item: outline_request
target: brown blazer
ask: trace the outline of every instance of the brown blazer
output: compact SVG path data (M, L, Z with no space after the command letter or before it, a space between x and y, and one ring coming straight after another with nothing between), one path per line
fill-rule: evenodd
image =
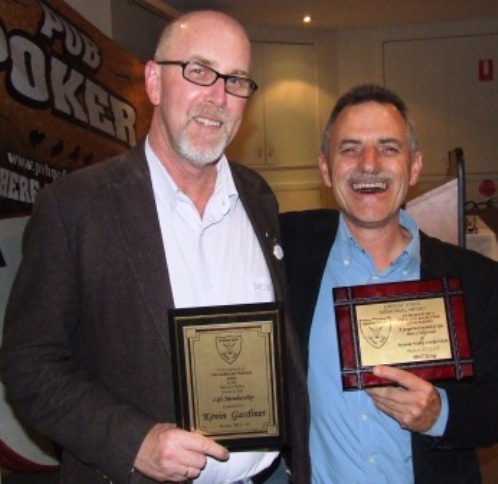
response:
M25 234L23 260L12 290L6 314L1 363L2 374L9 396L24 417L35 427L62 447L62 481L72 483L97 483L106 478L118 482L149 482L137 472L129 476L137 452L146 434L155 423L175 421L171 360L167 313L174 304L149 172L142 144L122 155L67 176L40 192ZM277 201L265 181L249 169L231 164L232 173L242 201L262 247L272 278L277 300L284 300L284 281L283 262L273 255L274 239L279 240ZM294 413L294 409L306 405L304 371L301 367L294 335L289 330L287 334L288 368L292 383L290 394L294 435L299 435L301 411ZM308 476L306 439L299 439L292 442L296 451L296 482L306 482Z

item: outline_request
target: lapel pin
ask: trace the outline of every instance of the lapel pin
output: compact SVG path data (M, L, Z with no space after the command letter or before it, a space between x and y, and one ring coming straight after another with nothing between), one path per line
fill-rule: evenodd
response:
M283 259L284 254L283 251L282 247L276 242L276 240L274 241L273 252L274 256L279 260Z
M277 260L282 260L284 256L284 253L282 247L277 242L277 241L276 237L271 237L273 244L273 254ZM268 232L266 232L265 235L267 238L271 238Z

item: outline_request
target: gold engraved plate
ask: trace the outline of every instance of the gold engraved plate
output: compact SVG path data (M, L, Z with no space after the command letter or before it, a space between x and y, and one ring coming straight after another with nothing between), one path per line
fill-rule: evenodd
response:
M237 436L241 431L264 435L276 433L272 403L276 397L272 383L275 379L275 369L271 363L270 352L272 341L271 322L242 323L233 329L226 325L192 328L185 329L188 334L185 340L190 356L186 370L193 375L189 396L189 403L193 417L194 427L205 435L222 435L226 438Z
M467 327L464 292L459 278L450 277L377 284L338 287L333 289L334 308L339 346L342 385L344 390L356 390L374 386L392 385L396 383L373 374L373 367L380 364L395 366L430 381L444 380L453 381L472 379L474 374L472 353Z
M443 297L416 300L360 305L356 306L356 314L360 332L360 342L361 364L365 366L373 366L379 364L391 364L431 360L439 360L451 358L451 350L445 306Z

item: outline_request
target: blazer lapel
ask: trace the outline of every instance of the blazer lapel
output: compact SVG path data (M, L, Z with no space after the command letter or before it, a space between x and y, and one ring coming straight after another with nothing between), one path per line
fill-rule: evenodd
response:
M438 278L448 275L451 271L451 264L441 249L439 242L435 242L435 239L431 238L421 231L420 232L420 241L421 263L420 271L421 279Z
M337 230L339 216L338 212L330 210L311 210L309 211L283 213L280 218L282 230L286 265L286 272L291 294L298 294L300 297L292 297L288 300L293 316L293 323L303 348L307 348L312 320L324 270ZM303 356L307 367L308 352L304 351Z
M250 180L246 173L238 165L230 164L235 184L241 200L248 217L252 224L257 238L261 246L273 283L276 301L282 301L284 297L284 290L285 286L283 266L283 261L280 253L281 249L280 235L278 221L278 205L274 195L259 178L255 178L252 174Z
M130 267L130 275L134 280L129 282L136 287L137 294L144 300L150 317L153 322L159 337L164 345L166 353L170 355L170 349L168 325L168 309L173 308L174 304L157 211L155 203L150 175L145 156L143 143L123 155L121 164L116 166L109 188L115 204L113 211L126 257L126 262Z
M166 352L170 356L170 347L168 325L168 310L174 307L174 303L157 211L154 198L150 175L142 143L122 156L121 163L116 166L109 188L115 205L113 211L124 249L136 289L145 302L159 337L163 342ZM252 224L263 251L273 282L276 300L283 300L285 284L283 274L283 261L277 257L280 240L277 215L278 207L275 197L262 181L246 174L240 167L231 165L234 181L247 214Z

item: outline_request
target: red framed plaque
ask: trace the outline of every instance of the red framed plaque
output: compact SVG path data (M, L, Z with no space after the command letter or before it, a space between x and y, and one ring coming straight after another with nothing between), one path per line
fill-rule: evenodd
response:
M341 363L342 386L344 390L353 390L373 386L391 385L391 381L376 377L372 372L373 366L383 364L405 369L429 381L469 379L473 377L473 364L466 320L463 289L459 278L448 278L335 288L333 294Z
M239 450L261 448L283 448L288 444L287 387L284 358L285 354L283 316L283 307L281 303L254 304L176 309L170 311L169 315L177 421L178 426L190 431L200 433L221 443L231 450Z

